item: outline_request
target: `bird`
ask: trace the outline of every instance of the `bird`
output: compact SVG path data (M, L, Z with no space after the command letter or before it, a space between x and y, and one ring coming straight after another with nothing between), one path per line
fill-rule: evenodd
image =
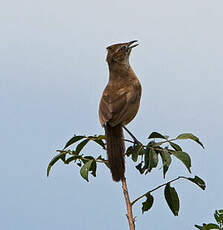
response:
M109 167L114 181L118 182L125 178L125 150L123 130L128 123L131 122L136 115L138 111L140 103L142 88L139 80L129 63L129 59L132 49L139 45L137 40L129 42L114 44L107 47L107 55L106 59L109 70L109 80L103 92L99 106L99 119L102 126L105 130L106 142L106 147Z

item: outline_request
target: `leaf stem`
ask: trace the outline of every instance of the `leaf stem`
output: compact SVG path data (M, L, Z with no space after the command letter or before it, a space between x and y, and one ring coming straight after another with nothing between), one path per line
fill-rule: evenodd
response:
M75 156L74 155L75 151L67 150L57 150L55 151L62 153L60 154L65 153ZM107 160L99 159L95 159L96 162L101 163L107 164L108 161ZM89 160L89 158L82 157L81 155L76 155L79 157L76 159L85 160Z
M154 192L156 190L157 190L162 187L168 184L169 183L173 182L180 179L187 179L187 177L181 176L178 177L167 182L158 186L151 190L147 192L140 196L132 202L131 203L132 206L138 201L144 197L145 195L146 197L146 194Z

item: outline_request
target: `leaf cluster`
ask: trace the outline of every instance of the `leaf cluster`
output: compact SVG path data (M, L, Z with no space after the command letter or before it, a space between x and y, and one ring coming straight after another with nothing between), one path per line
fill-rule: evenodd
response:
M210 230L214 229L223 230L223 210L216 210L214 214L215 222L216 220L217 224L213 223L205 224L204 222L203 226L195 225L196 228L202 230Z
M158 160L159 160L158 156L160 156L162 160L163 175L164 179L172 161L172 156L178 159L186 166L187 170L191 173L191 159L188 153L182 150L182 148L177 144L173 141L187 139L193 140L199 144L204 148L203 144L200 141L197 137L190 133L186 133L178 135L175 139L169 139L169 137L156 132L154 132L149 135L148 139L155 139L151 141L146 145L139 143L135 143L127 149L126 156L131 157L134 162L137 162L140 157L140 163L135 168L142 174L146 174L151 172L153 168L156 168L158 164ZM162 141L155 142L156 138L164 140ZM165 144L169 144L166 147L161 147Z
M142 213L149 210L152 206L154 201L154 197L150 194L160 188L165 186L164 191L164 196L168 205L168 206L172 212L175 216L178 216L180 206L180 202L178 194L175 189L175 188L170 186L170 184L180 179L185 179L190 181L194 183L199 186L202 190L205 190L206 186L204 181L200 178L197 176L196 176L193 178L181 176L178 177L151 190L141 196L132 202L132 204L136 203L139 200L144 197L146 197L146 201L142 203Z
M107 165L107 161L101 157L101 155L95 158L96 157L85 155L81 152L90 140L96 143L105 150L105 145L104 141L105 137L104 135L84 136L76 136L76 135L70 139L65 145L63 149L63 150L58 150L56 151L60 153L54 157L50 162L47 169L47 176L49 176L50 171L52 167L58 160L63 160L61 161L65 164L76 163L77 166L80 167L80 175L87 181L89 181L88 177L89 173L90 172L92 176L96 177L97 163L103 163ZM75 149L71 150L65 150L65 149L74 144L77 144Z
M193 140L204 148L203 144L200 142L199 138L190 133L184 133L179 135L175 138L169 140L169 137L153 131L148 138L149 142L145 145L135 139L134 141L128 140L124 140L132 144L127 148L126 155L128 157L135 163L137 162L136 168L140 174L148 174L155 168L158 166L159 159L161 159L163 172L163 177L165 178L167 172L172 162L172 158L174 157L181 161L191 174L191 159L188 153L182 150L182 147L174 141L186 139ZM67 142L62 150L58 150L59 154L54 157L50 162L47 169L47 175L48 177L52 167L56 162L60 160L65 164L75 163L80 169L80 175L87 181L89 181L89 174L96 178L97 164L102 163L109 167L108 162L100 155L96 157L91 155L84 155L84 148L91 140L98 145L104 150L106 150L105 135L83 136L78 135L73 137ZM152 206L155 198L150 194L160 188L165 186L164 191L164 196L169 207L173 214L177 216L179 211L180 203L178 195L174 187L171 187L171 183L180 179L185 179L194 183L204 190L206 186L204 181L196 175L194 178L180 176L179 177L159 186L158 187L147 192L132 202L132 205L142 198L147 198L142 204L142 213L147 212ZM73 149L66 149L72 145Z
M158 165L159 157L160 156L162 162L163 174L164 179L167 172L172 162L172 157L174 157L181 161L191 174L191 159L188 153L187 153L181 149L183 148L174 141L185 139L189 139L194 141L200 145L204 148L203 144L200 142L199 138L194 135L190 133L184 133L179 135L173 139L169 139L169 137L161 134L157 132L152 132L148 138L150 140L148 144L144 145L139 142L134 142L134 144L127 149L126 155L132 159L135 162L139 161L139 164L136 165L136 169L138 170L140 174L147 174L151 172L154 167L155 169ZM176 216L178 215L180 204L179 198L175 188L170 186L170 183L176 180L181 179L186 179L198 185L202 189L204 190L206 186L203 180L197 176L193 178L187 177L180 177L162 185L157 187L159 188L165 185L164 194L165 198L168 205L173 214ZM152 207L154 200L153 196L150 194L157 189L144 193L140 198L146 197L146 201L142 203L142 213L149 210ZM161 141L156 141L156 139L161 139ZM138 199L132 202L134 204ZM168 145L164 147L163 145Z

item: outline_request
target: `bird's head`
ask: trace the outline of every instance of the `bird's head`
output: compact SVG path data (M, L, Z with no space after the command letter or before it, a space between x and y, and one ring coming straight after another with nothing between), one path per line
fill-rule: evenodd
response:
M125 65L129 65L129 58L132 48L136 47L138 44L135 42L137 42L137 40L133 40L135 41L132 41L124 43L115 44L107 47L107 52L108 50L106 61L108 62L109 66L113 64Z

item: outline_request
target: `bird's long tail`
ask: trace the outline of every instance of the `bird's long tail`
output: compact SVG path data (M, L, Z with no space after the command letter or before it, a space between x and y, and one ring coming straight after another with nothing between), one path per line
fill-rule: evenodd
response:
M125 147L124 143L122 126L118 125L114 127L112 127L107 123L105 126L105 130L107 146L107 150L108 160L113 180L117 182L124 178L125 168L125 161L124 157Z

